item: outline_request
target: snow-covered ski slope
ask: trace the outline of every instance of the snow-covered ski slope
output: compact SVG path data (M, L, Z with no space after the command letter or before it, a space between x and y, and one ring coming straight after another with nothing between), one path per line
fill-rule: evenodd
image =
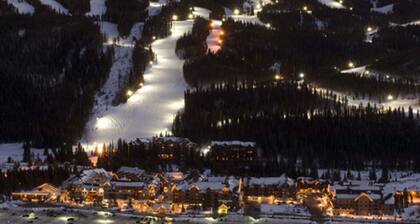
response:
M90 12L86 13L86 15L91 16L101 16L105 14L106 12L106 6L105 4L106 0L90 0Z
M23 0L7 0L7 3L12 5L17 9L18 13L23 14L33 14L35 10L34 11L34 7L25 1Z
M170 132L173 119L178 111L184 107L184 92L188 87L183 78L183 60L180 60L175 54L175 47L177 39L186 32L190 32L193 23L192 19L187 21L179 21L173 22L172 33L169 37L163 39L157 40L152 43L152 48L157 57L157 63L149 67L146 71L144 75L145 82L143 87L138 90L129 98L127 102L116 107L108 107L108 110L97 111L88 124L86 134L84 139L87 146L93 146L111 142L121 138L128 140L133 140L137 138L154 136L161 133Z
M58 2L54 0L40 0L41 4L48 6L52 9L58 13L62 14L69 15L69 11L62 5Z

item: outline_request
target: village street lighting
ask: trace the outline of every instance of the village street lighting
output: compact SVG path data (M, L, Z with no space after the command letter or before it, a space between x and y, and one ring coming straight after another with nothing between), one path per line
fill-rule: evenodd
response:
M194 17L194 15L190 13L188 16L189 19L193 19Z
M354 68L355 66L356 65L352 62L349 62L348 65L349 68Z
M369 26L368 28L367 26L367 32L372 32L373 30L373 28Z
M283 78L279 75L277 73L274 77L275 80L281 80Z
M173 15L172 18L173 22L174 21L178 20L178 16L177 15Z
M343 0L339 0L339 3L342 4L344 3Z
M261 5L259 4L257 4L256 7L257 10L260 10L261 9Z
M270 28L271 26L270 22L269 24L268 22L265 26L267 27L265 28Z
M224 31L222 29L220 32L221 37L222 36L224 35Z
M300 77L301 79L305 78L305 74L304 73L300 73L299 75L299 79Z
M307 11L308 9L308 7L307 6L303 6L303 11Z
M133 95L133 91L132 90L128 90L126 94L128 96L132 96Z
M144 83L142 82L138 84L140 85L138 86L143 87L144 85Z
M218 41L219 44L222 44L223 41L220 39Z
M156 36L153 36L152 39L155 40L156 40Z
M390 94L387 96L387 100L391 100L390 101L394 99L393 95Z
M240 13L239 9L234 9L234 13L235 15L239 15Z

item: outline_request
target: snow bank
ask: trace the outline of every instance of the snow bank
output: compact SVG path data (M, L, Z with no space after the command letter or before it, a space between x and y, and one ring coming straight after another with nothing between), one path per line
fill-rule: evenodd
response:
M90 12L86 13L86 15L91 16L101 16L105 14L106 12L106 6L105 4L106 0L90 0Z
M61 14L69 15L69 11L62 5L58 2L54 0L40 0L41 4L49 6L52 9L57 12Z
M385 14L389 14L393 12L394 4L390 4L388 5L384 5L386 6L376 8L372 8L371 11L374 12Z
M96 23L99 25L101 32L107 36L107 42L108 44L112 44L113 39L117 39L119 37L119 33L117 28L117 24L109 22L103 21L99 22Z
M13 5L18 11L18 13L23 14L33 14L35 10L34 11L34 7L25 1L23 0L7 0L7 3Z
M209 19L210 17L210 15L211 11L207 9L199 7L194 7L193 15L202 17L206 19Z
M88 146L115 141L119 138L130 140L142 137L150 137L170 130L174 116L184 105L184 92L188 87L184 80L182 71L183 61L178 58L175 54L175 45L178 38L185 33L191 30L193 21L179 21L173 23L172 33L169 37L152 42L152 49L156 53L158 62L154 65L147 69L144 75L145 82L143 87L138 90L130 97L126 103L115 107L110 107L106 110L97 111L88 124L85 139Z
M338 2L334 0L318 0L318 2L331 8L342 9L346 8L341 4Z
M281 205L263 204L261 204L261 213L264 214L280 214L305 215L310 216L310 215L307 209L302 207L298 207L293 205L279 204Z
M160 14L162 6L165 3L157 2L150 2L149 5L146 10L148 11L148 15L150 16L154 16Z

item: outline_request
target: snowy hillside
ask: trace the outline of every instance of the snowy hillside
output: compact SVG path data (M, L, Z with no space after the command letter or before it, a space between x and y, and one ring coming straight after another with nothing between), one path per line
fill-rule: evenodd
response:
M33 14L34 12L34 7L25 1L23 0L7 0L7 2L17 9L20 14Z
M106 6L105 4L106 0L90 0L90 12L86 13L86 15L93 16L101 16L105 14L106 12Z
M47 5L48 6L55 11L62 14L69 15L69 11L58 2L54 0L40 0L40 1L43 5Z
M177 39L192 28L192 21L181 21L173 23L172 33L169 37L153 42L152 48L157 56L157 63L147 69L144 75L145 82L143 87L138 90L128 99L127 103L116 107L109 107L107 111L102 109L96 112L87 125L88 129L84 140L89 145L93 145L115 141L119 138L130 140L142 137L150 137L170 130L173 119L179 109L183 108L183 93L188 88L183 78L182 67L183 61L177 58L175 54L175 44Z

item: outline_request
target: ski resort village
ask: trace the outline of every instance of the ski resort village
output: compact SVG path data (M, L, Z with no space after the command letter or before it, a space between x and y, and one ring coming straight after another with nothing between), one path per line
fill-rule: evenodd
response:
M0 224L43 223L63 224L160 223L420 223L420 0L0 0Z

